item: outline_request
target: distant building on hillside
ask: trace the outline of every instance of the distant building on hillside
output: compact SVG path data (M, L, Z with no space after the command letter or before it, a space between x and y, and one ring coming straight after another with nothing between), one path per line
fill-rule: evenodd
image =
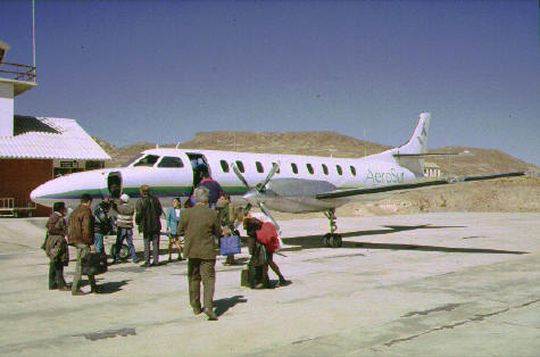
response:
M110 160L109 155L72 119L23 116L14 114L14 98L37 85L35 81L35 67L5 62L4 58L9 46L0 41L0 214L17 216L21 214L46 215L50 212L50 208L37 206L30 201L30 192L39 185L59 175L103 167L105 160Z
M440 168L437 164L430 162L425 162L424 167L424 176L427 177L439 177L441 176L441 172Z

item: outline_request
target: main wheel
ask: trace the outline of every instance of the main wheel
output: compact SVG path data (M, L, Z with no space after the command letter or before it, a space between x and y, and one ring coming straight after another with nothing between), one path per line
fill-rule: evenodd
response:
M322 237L322 241L323 245L324 245L328 247L332 247L330 243L330 241L332 236L329 232Z
M342 238L340 234L333 233L328 240L328 245L333 248L338 248L342 246Z

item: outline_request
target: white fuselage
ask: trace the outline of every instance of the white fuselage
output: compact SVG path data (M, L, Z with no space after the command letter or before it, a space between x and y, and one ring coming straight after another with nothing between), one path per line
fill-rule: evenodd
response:
M67 175L47 182L35 189L31 195L32 200L43 205L50 206L57 201L64 201L70 206L77 206L81 194L87 193L96 199L118 196L118 192L124 192L133 197L139 197L138 189L140 185L147 184L164 205L170 205L171 198L178 197L185 199L191 194L193 186L198 182L200 165L206 166L213 179L220 183L225 193L230 194L234 201L249 200L248 191L230 166L234 163L251 188L265 180L273 164L279 164L279 169L267 184L263 202L271 209L288 212L299 212L322 211L343 205L348 199L315 199L316 194L334 190L356 187L365 187L408 182L416 179L415 174L398 163L392 155L395 149L362 158L338 158L311 156L249 153L211 150L197 150L166 148L158 148L144 151L141 157L125 167L95 170Z

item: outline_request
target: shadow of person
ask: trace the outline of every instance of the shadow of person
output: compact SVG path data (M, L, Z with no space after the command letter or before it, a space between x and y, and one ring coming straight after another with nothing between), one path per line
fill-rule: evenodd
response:
M123 280L121 281L111 282L107 282L102 284L98 284L98 293L103 294L109 294L114 293L120 291L123 286L127 284L130 280Z
M236 304L241 303L246 303L247 299L242 295L236 295L236 296L214 300L215 312L217 316L221 316L222 315L231 308L235 306Z

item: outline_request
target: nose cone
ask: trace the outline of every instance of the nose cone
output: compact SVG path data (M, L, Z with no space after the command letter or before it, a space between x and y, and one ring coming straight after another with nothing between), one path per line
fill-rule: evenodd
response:
M101 196L102 192L106 189L106 171L96 170L71 174L53 179L44 183L33 190L30 195L32 201L45 206L52 207L54 203L60 201L65 202L71 207L73 202L77 202L82 194L87 193L94 197Z
M30 197L32 201L38 204L45 206L51 207L52 205L46 197L47 193L49 190L47 187L48 182L47 182L35 188L30 194Z

